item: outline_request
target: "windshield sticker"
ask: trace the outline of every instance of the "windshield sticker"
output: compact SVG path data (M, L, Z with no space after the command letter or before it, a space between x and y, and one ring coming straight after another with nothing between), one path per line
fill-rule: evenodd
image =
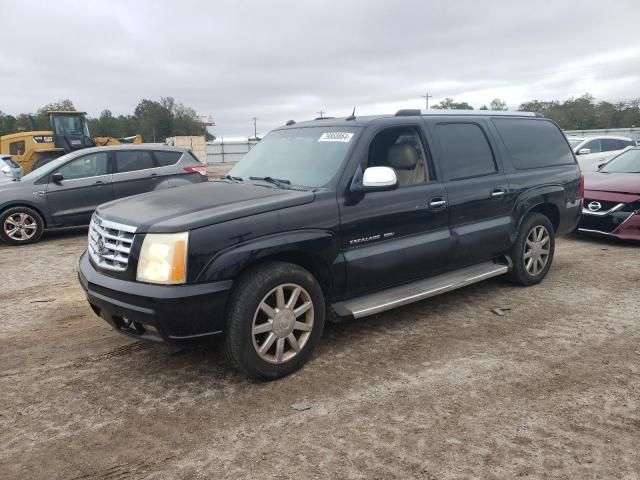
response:
M318 141L321 142L342 142L347 143L351 140L354 135L353 133L343 132L326 132L321 135Z

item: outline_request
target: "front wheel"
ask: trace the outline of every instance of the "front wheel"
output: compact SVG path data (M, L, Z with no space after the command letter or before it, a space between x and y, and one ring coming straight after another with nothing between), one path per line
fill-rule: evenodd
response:
M282 262L268 262L245 273L236 284L230 300L225 333L225 350L228 358L234 365L249 376L263 380L271 380L288 375L301 367L307 362L323 331L325 316L325 305L322 291L315 278L306 270L294 264Z
M539 213L531 213L524 219L514 245L511 252L511 256L514 266L508 277L511 282L518 285L527 286L539 283L546 275L553 261L555 245L554 230L549 218Z
M0 225L2 226L0 232L0 238L6 243L10 245L24 245L34 243L40 239L44 230L44 222L41 216L34 210L27 207L15 207L5 210L0 216Z

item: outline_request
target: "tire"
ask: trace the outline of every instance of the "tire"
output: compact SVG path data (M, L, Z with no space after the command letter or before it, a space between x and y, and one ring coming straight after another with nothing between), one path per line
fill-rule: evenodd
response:
M32 209L27 207L13 207L6 210L0 214L0 238L6 243L10 245L25 245L37 242L42 236L44 229L44 222L39 213Z
M539 283L546 275L552 263L555 249L555 241L553 225L547 216L540 213L530 213L523 221L514 245L511 251L511 258L514 264L513 269L507 274L507 278L516 285L527 286Z
M325 304L322 291L316 279L306 270L294 264L282 262L267 262L244 273L234 287L228 307L224 342L226 356L233 365L250 377L261 380L271 380L283 377L301 368L309 359L322 334L325 320ZM297 297L292 298L297 290ZM293 305L289 305L293 298Z

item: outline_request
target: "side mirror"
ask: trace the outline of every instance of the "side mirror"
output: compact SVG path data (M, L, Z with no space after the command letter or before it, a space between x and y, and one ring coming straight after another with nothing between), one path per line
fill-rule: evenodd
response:
M587 148L582 148L576 153L579 155L589 154L591 153L591 149Z
M370 167L365 170L362 179L361 191L381 191L392 190L398 187L398 180L394 169L386 166L380 166L378 167Z
M51 175L51 181L57 184L60 184L64 178L62 174L60 172L56 172Z

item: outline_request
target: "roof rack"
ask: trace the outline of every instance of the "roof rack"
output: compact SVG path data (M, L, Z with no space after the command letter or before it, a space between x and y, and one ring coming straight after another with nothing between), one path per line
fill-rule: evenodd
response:
M438 110L438 109L423 111L419 109L401 109L396 112L395 116L415 116L436 115L479 116L511 116L534 117L538 117L545 118L542 113L515 111L501 111L479 110Z
M321 120L335 119L334 118L336 117L326 117L322 116L324 117L318 117L314 119L314 121Z

